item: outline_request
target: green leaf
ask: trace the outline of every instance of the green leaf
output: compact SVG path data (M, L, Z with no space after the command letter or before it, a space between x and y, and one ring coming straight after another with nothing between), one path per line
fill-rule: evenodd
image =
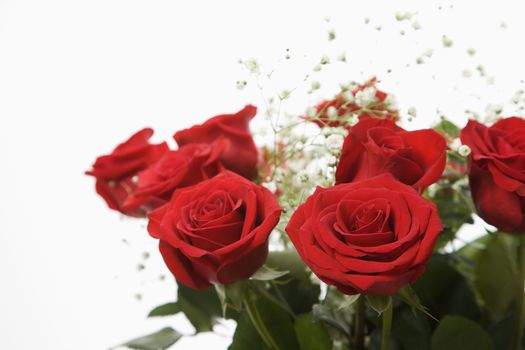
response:
M439 319L444 315L460 315L474 320L478 320L480 316L480 310L473 290L467 279L453 267L450 255L434 254L428 262L424 273L412 287L421 301L421 304L428 308L431 315Z
M491 350L495 349L492 339L486 331L477 323L460 316L446 316L440 323L434 332L431 340L432 350Z
M389 296L375 296L367 295L366 298L368 302L368 305L373 309L380 315L385 311L386 311L391 304L393 299Z
M240 312L242 309L242 303L244 296L244 292L247 285L243 282L236 283L225 285L215 284L215 289L222 305L222 316L229 319L232 314L227 312L232 309L237 312Z
M283 251L271 252L268 257L266 264L267 267L280 271L289 271L293 275L298 278L308 278L310 273L309 270L298 254L296 250L287 250Z
M337 310L341 310L347 308L352 305L359 299L361 295L360 294L356 294L354 295L346 295L344 296L344 300L340 305Z
M414 313L409 307L403 305L394 309L394 316L392 326L392 336L400 343L402 350L430 350L430 326L426 318L421 314Z
M407 304L413 309L416 309L420 311L437 321L437 319L429 313L427 308L421 304L420 300L416 293L410 285L406 285L397 292L397 296Z
M476 260L481 252L485 249L487 244L492 238L492 234L486 234L473 241L466 244L460 249L456 252L461 255L471 260Z
M152 310L149 313L147 317L155 317L172 315L176 314L181 311L180 307L179 306L176 302L170 302L172 303L167 303L156 307Z
M454 138L458 137L461 129L452 122L447 119L442 118L439 124L438 124L433 128L447 138Z
M216 319L222 317L222 312L221 303L213 286L205 290L195 290L187 287L180 283L178 283L178 298L177 303L182 311L195 328L197 333L211 331L216 321Z
M440 185L431 200L437 205L439 215L443 225L443 230L440 234L436 246L438 249L443 247L449 242L454 239L457 231L466 223L473 223L472 218L472 205L470 197L467 193L467 189L458 188L452 185Z
M231 345L228 348L228 350L244 350L248 349L253 350L271 350L264 342L255 328L252 323L247 312L243 312L237 321L237 326L233 338Z
M285 275L289 274L289 271L279 271L271 268L265 265L263 265L255 274L251 276L251 279L263 281L267 281L276 279Z
M252 323L267 346L274 350L279 350L298 349L299 345L296 337L292 318L283 308L264 296L249 289L245 295L245 307L246 311L250 317Z
M284 281L278 280L274 283L274 287L277 288L289 305L295 314L299 314L306 313L312 310L313 305L319 302L320 289L320 285L312 283L309 278L288 278L285 276L280 279L285 279Z
M167 349L178 341L182 336L182 335L170 327L166 327L155 333L134 339L122 345L127 347L131 349L140 350L163 350Z
M307 313L298 316L295 321L294 327L301 350L332 350L332 341L323 324L314 320L311 313Z
M312 309L312 315L314 320L323 322L325 324L337 330L341 333L345 335L346 337L350 337L350 333L348 327L343 321L338 319L331 308L325 305L319 304L315 304Z
M493 320L498 320L508 311L516 295L517 285L517 276L513 264L512 257L508 249L498 235L493 235L487 243L486 248L480 253L476 262L475 277L475 284L479 293L490 313Z

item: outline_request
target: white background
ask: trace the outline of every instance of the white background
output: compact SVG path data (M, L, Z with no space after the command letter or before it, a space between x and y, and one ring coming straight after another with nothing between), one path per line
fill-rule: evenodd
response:
M153 306L173 300L175 288L156 250L156 242L148 237L143 222L125 219L108 209L94 191L93 180L83 175L97 156L107 152L142 126L155 127L155 141L169 139L177 129L188 127L216 114L236 111L248 102L263 106L258 89L237 60L258 57L263 73L277 68L271 82L262 79L266 91L298 88L284 109L300 114L306 106L335 93L339 82L365 79L375 75L382 80L380 87L396 95L403 113L413 105L417 110L417 118L406 128L427 127L439 119L436 108L463 126L466 120L465 108L482 112L487 103L507 103L517 90L524 88L525 66L523 2L438 1L434 2L354 1L270 1L0 0L0 349L106 349L128 339L170 325L187 334L192 330L182 316L148 321L145 316ZM206 335L181 340L174 349L226 349L229 337ZM312 73L312 68L326 52L333 62L319 73ZM322 89L313 96L305 93L313 79L322 82ZM395 11L416 13L411 21L395 21ZM415 59L431 48L434 54L418 66ZM335 61L336 53L347 51L347 65ZM237 80L248 80L248 87L241 92L234 87ZM454 40L451 48L442 47L443 34ZM336 41L327 42L328 29L335 28ZM480 77L475 68L482 63L488 76ZM515 105L505 104L507 115L517 113ZM415 31L410 24L416 18L422 29ZM284 62L285 48L290 48L291 60ZM472 57L465 52L471 47L478 51ZM465 69L473 74L469 79L462 76ZM144 251L152 253L149 259L141 258ZM311 77L306 83L300 82L308 72ZM139 262L147 267L142 271L136 270ZM231 325L220 332L231 334ZM495 78L493 85L487 83L487 77Z

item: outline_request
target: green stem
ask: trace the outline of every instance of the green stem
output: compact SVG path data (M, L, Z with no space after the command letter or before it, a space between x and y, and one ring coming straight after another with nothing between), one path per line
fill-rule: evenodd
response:
M247 293L244 297L243 304L244 302L246 312L247 312L252 324L261 337L265 344L271 349L275 350L279 350L279 348L272 337L261 318L257 307L251 299L255 296Z
M354 344L356 350L360 350L364 349L364 333L365 329L364 327L364 323L365 303L363 295L358 298L355 304L355 325Z
M517 299L517 305L516 309L518 313L516 318L516 322L515 335L512 349L517 350L521 350L522 348L523 339L525 324L525 296L524 292L525 282L525 236L523 235L516 236L518 240L517 257L518 280Z
M393 314L393 309L391 297L390 296L389 304L387 308L383 313L382 318L382 333L381 350L389 350L390 348L390 339L392 322Z

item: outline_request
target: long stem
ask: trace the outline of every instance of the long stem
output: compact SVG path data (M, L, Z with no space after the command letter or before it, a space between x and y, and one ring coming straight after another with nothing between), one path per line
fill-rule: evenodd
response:
M362 294L356 302L355 307L355 327L354 342L356 350L360 350L364 349L364 330L365 332L364 323L365 304L364 297Z
M381 350L389 350L390 346L390 338L392 321L393 315L393 310L392 301L390 298L389 304L387 308L383 313L382 318L382 333Z
M254 298L250 295L245 295L243 302L245 306L245 309L254 327L266 345L273 350L279 350L279 348L275 342L272 337L261 318L258 311L256 306L250 298Z
M518 239L517 258L518 278L517 301L517 312L518 312L516 324L515 335L513 345L513 350L521 350L522 348L523 339L525 324L525 296L524 292L525 282L525 236L521 235L517 237Z

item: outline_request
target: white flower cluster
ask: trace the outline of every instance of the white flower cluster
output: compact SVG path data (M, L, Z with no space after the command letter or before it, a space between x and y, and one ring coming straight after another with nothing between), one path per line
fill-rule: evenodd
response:
M355 103L360 107L365 107L372 104L376 102L376 89L373 87L367 87L355 93Z

